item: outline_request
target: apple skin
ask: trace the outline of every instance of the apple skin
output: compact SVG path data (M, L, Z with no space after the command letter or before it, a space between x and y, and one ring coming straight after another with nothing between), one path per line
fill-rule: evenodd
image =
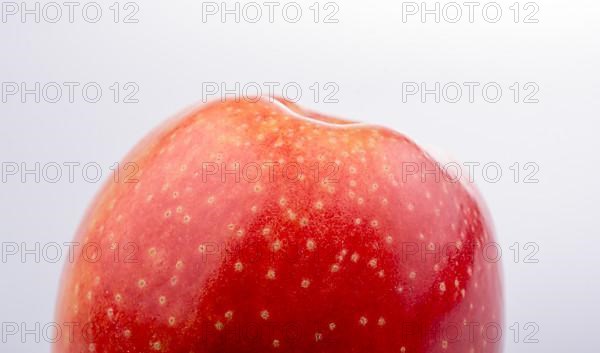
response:
M102 353L135 352L197 353L230 352L415 352L496 353L502 350L503 307L500 263L483 254L495 240L489 214L473 187L444 173L432 176L436 160L407 137L385 128L319 115L279 99L272 101L263 98L255 102L237 101L215 102L191 109L165 123L137 145L124 161L134 163L133 176L121 171L119 179L107 182L88 211L76 235L79 252L65 267L58 299L56 322L73 328L53 345L53 353L97 352ZM263 171L258 179L256 164Z

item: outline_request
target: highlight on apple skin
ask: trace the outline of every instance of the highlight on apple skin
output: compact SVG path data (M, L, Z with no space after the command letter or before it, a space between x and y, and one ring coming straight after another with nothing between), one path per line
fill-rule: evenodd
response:
M53 353L81 353L155 352L174 353L257 352L294 352L499 353L502 348L503 309L500 264L485 257L482 249L496 241L489 215L476 189L438 169L438 175L431 175L437 161L409 138L390 129L317 114L286 101L262 98L253 102L247 100L214 102L191 109L168 121L143 139L123 160L129 169L106 183L85 215L74 241L87 248L65 267L57 303L56 322L71 323L72 331L53 345Z

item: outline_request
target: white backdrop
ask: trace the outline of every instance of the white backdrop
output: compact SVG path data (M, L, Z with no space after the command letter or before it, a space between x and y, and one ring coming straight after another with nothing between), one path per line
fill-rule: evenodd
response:
M484 176L480 166L473 175L491 210L502 247L506 295L507 328L505 332L505 352L597 352L597 317L600 297L597 218L599 190L596 184L599 116L600 6L597 1L545 1L529 2L499 1L487 6L487 18L481 13L486 1L474 8L472 22L466 6L461 3L462 17L455 24L456 5L440 2L440 23L430 14L421 20L422 9L399 1L321 1L317 19L314 1L297 1L281 10L289 1L278 2L271 24L267 7L258 2L264 13L258 23L250 23L256 16L255 7L240 5L240 23L230 13L223 23L217 2L183 1L140 1L128 2L78 2L70 19L67 6L39 3L39 24L26 10L35 10L35 1L26 1L27 9L16 3L3 1L0 23L0 160L3 172L0 187L0 238L4 247L0 264L0 320L4 324L0 352L48 352L49 344L44 337L6 335L4 323L16 323L29 329L52 322L58 281L65 254L54 264L50 253L35 261L34 255L12 255L6 244L24 242L27 248L70 241L84 211L101 183L83 179L82 165L97 162L107 179L110 169L147 132L168 117L207 95L210 88L219 87L211 98L219 98L225 89L261 87L265 93L269 85L292 87L285 93L293 99L296 87L301 89L300 104L331 114L386 125L464 161L498 164L503 172L498 182L492 182L493 170ZM54 162L62 165L63 177L56 183L49 182L49 174L36 183L34 174L23 174L22 165L32 169L37 161L42 167ZM407 89L434 89L437 81L440 85L439 104L433 95L407 95ZM539 327L534 343L522 342L534 329L522 329L530 321ZM71 184L64 163L79 162ZM503 92L497 103L490 103L498 86ZM507 326L520 324L518 340ZM297 6L303 10L299 22L293 23ZM39 104L34 93L22 93L34 89L39 82ZM99 86L103 93L96 103L91 102ZM515 261L514 242L522 247ZM458 85L463 95L453 104ZM514 163L519 163L520 174L515 179ZM498 6L503 10L500 18L494 22ZM63 95L56 99L56 86L60 87ZM468 84L475 89L470 102ZM526 243L534 243L534 248L522 249ZM433 10L436 2L428 1L428 8ZM235 1L226 3L233 10Z

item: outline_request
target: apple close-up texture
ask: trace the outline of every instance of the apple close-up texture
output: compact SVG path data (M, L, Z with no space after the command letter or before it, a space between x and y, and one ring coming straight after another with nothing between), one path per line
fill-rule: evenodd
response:
M503 303L501 266L493 255L496 238L489 212L473 184L440 167L436 159L407 136L387 128L317 114L285 100L266 98L218 101L196 106L164 123L135 146L123 161L121 173L105 183L84 217L74 241L89 246L64 268L55 321L72 323L72 336L53 343L53 353L136 353L296 352L497 353L502 351Z

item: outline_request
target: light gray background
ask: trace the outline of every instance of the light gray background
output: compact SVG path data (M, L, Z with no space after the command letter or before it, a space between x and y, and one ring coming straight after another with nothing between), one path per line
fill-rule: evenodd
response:
M338 24L313 23L309 18L311 2L299 2L305 12L299 24L287 23L277 14L275 23L222 23L215 17L202 24L200 1L139 1L138 24L112 23L109 7L113 1L98 1L104 12L101 21L92 25L76 15L74 23L22 23L17 19L0 24L0 82L99 82L105 94L98 104L85 103L79 94L73 104L64 98L58 103L21 103L17 96L0 105L0 162L98 162L108 173L108 166L119 160L147 132L168 117L202 98L202 82L267 82L298 82L304 90L301 103L319 111L393 127L425 145L433 145L463 161L500 163L504 173L499 183L488 183L478 173L475 177L493 215L504 256L507 324L537 322L539 343L514 343L511 331L505 330L505 352L596 352L600 294L597 220L598 202L598 143L600 7L597 1L539 1L538 24L513 23L509 7L514 1L499 1L505 13L499 23L487 23L477 14L474 24L463 19L459 24L422 22L415 16L403 24L400 1L339 1ZM101 184L84 182L79 174L74 183L20 182L16 176L0 184L0 235L2 242L70 242L84 211ZM0 321L43 325L52 321L61 263L28 261L24 264L15 256L0 265ZM402 82L498 82L503 87L503 98L496 104L486 103L479 94L471 104L464 96L459 103L421 103L415 96L402 104L402 86ZM536 82L540 89L537 104L514 104L508 86L516 82ZM115 82L137 82L139 104L112 103L108 87ZM50 344L13 336L0 343L0 352L45 352ZM514 263L509 247L515 242L534 242L539 245L538 264ZM539 164L538 183L515 183L508 167L515 162ZM315 82L336 82L338 103L315 102L308 88Z

